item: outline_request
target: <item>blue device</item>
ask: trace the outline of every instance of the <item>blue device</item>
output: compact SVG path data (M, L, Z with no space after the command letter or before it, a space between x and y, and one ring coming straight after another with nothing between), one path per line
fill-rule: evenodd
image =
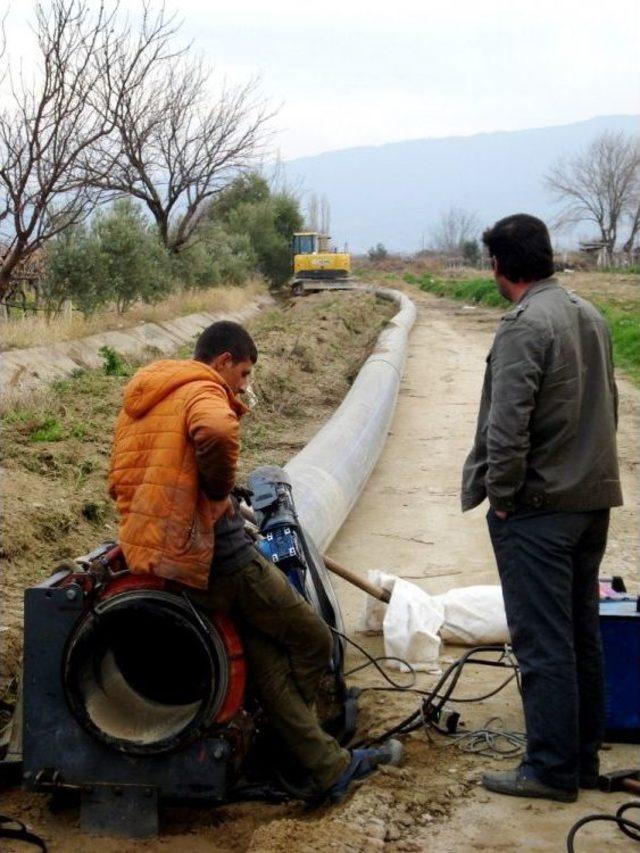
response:
M305 596L304 579L304 553L296 530L286 525L275 526L256 544L263 556L271 561L284 571L289 580L301 595Z
M640 617L639 604L634 600L605 600L600 602L600 623L604 656L605 692L606 715L605 720L605 740L615 742L640 743Z

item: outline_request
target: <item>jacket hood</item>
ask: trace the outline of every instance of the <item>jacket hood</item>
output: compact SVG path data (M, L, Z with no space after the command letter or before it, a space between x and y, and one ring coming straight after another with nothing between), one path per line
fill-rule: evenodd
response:
M206 381L215 383L225 390L231 406L238 416L247 412L248 408L236 397L221 376L212 368L201 362L193 360L161 360L152 363L138 370L125 388L123 405L126 412L131 418L140 418L167 396L183 385L196 381Z

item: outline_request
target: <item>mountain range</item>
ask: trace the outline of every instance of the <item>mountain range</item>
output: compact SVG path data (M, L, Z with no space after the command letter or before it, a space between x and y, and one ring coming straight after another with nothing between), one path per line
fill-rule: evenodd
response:
M352 252L361 253L380 241L390 251L411 252L429 245L430 234L443 213L454 206L476 214L483 228L509 213L524 212L536 215L550 222L558 212L558 206L544 185L543 177L557 159L574 157L604 130L640 135L639 116L614 115L598 117L561 126L443 138L428 138L337 150L287 161L284 165L287 181L305 192L327 197L331 213L331 230L336 246L347 244ZM594 228L584 223L571 231L553 235L559 244L570 248L581 237L592 235Z

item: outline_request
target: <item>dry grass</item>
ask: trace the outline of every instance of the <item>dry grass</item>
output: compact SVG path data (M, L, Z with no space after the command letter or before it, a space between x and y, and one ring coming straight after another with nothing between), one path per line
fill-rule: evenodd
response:
M38 409L46 410L51 406L55 397L55 393L51 385L45 385L25 391L7 391L0 396L0 418L19 408Z
M0 327L0 350L24 348L83 338L95 333L132 327L144 322L156 322L203 311L217 311L232 312L240 309L266 289L264 283L256 278L243 286L222 286L199 291L191 291L174 294L161 302L151 305L139 304L134 306L124 315L119 315L115 310L97 313L88 319L75 312L70 316L61 316L47 320L43 314L10 320Z

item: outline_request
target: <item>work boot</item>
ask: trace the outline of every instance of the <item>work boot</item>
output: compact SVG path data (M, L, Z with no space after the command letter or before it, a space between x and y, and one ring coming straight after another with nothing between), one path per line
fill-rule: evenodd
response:
M579 787L585 789L597 789L599 786L599 761L597 758L588 762L581 762L579 777Z
M327 795L332 803L340 802L346 795L350 786L354 783L361 781L372 773L378 766L383 764L397 766L401 763L404 755L404 746L397 740L391 739L379 747L356 749L352 750L350 763L344 772L328 790Z
M578 793L574 790L567 790L546 785L537 779L523 768L519 767L511 770L483 774L482 781L485 788L491 791L507 795L532 798L540 798L569 803L577 801Z
M580 772L579 779L579 787L583 789L593 790L599 788L599 773L586 773Z

